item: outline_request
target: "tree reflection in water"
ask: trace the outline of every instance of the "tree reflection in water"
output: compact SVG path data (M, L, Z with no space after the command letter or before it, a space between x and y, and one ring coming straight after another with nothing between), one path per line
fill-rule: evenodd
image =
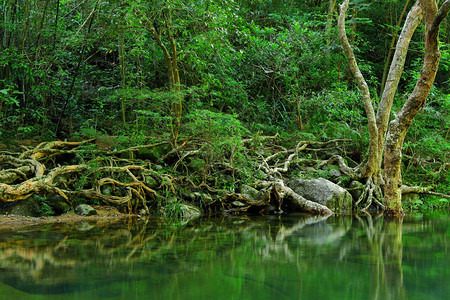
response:
M356 217L360 225L366 232L370 254L374 261L370 264L371 290L370 294L372 299L406 299L403 281L402 264L402 253L403 249L402 240L402 228L403 218L385 219L380 215L373 217L368 214L364 217Z
M187 293L204 299L226 290L240 291L235 297L240 299L256 297L275 298L308 297L315 294L318 298L339 298L405 299L407 294L402 271L403 242L402 237L403 219L388 220L380 216L312 216L299 214L291 216L253 216L233 218L204 218L178 224L170 224L154 219L141 220L130 219L125 222L97 224L84 223L68 225L57 224L0 233L0 281L21 291L31 294L66 294L96 290L102 287L109 291L116 289L118 294L126 298L132 285L138 296L165 297L183 299ZM428 225L410 226L408 230L424 231Z

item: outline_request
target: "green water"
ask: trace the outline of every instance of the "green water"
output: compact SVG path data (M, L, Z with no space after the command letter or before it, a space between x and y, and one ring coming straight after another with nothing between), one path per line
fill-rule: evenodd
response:
M273 217L256 216L231 218L207 218L194 220L185 224L172 225L156 220L128 220L120 223L98 224L79 223L70 225L58 224L27 228L10 232L0 231L0 299L210 299L446 299L450 299L450 263L449 258L450 216L429 217L417 216L391 222L381 217L356 217L346 216L314 217L298 214Z

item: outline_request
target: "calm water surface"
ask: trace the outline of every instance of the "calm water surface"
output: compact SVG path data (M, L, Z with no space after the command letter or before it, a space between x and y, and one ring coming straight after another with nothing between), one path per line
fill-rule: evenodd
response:
M0 299L242 299L450 299L450 263L449 259L450 233L450 216L429 217L417 216L390 222L382 217L350 216L313 217L299 214L277 217L250 217L197 219L181 225L172 225L156 220L130 220L119 223L97 224L81 223L69 225L57 224L20 229L13 232L0 231Z

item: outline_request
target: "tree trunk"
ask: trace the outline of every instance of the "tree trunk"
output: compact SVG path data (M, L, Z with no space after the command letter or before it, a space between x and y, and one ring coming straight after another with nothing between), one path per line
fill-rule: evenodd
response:
M440 57L438 38L440 24L447 15L450 8L450 0L446 0L438 11L436 0L420 0L415 3L408 15L398 41L383 93L378 109L376 119L371 101L368 87L356 63L355 57L346 35L345 26L345 16L350 0L345 0L341 6L338 21L339 36L345 53L349 61L350 68L361 90L368 121L369 137L369 158L361 172L361 178L367 178L368 183L366 188L369 192L369 199L374 189L368 185L384 185L384 195L387 215L402 215L401 196L402 179L401 174L401 150L406 133L414 118L420 109L424 105L429 92L435 79ZM409 43L415 30L424 15L425 21L425 56L421 74L412 93L395 119L391 123L386 139L385 137L393 100L403 69ZM384 146L385 144L384 171L384 184L381 178L381 165ZM362 199L358 199L358 205Z
M403 215L401 203L401 188L402 184L401 167L402 147L406 133L416 115L425 104L426 99L430 91L437 72L440 56L438 37L440 24L447 15L450 8L450 0L446 0L438 11L436 0L419 0L418 2L423 11L425 22L425 54L423 66L418 80L413 91L395 119L391 122L386 141L385 166L385 182L384 193L386 208L386 214L396 216Z
M163 43L161 39L161 32L158 32L152 22L147 20L147 24L149 25L149 29L156 41L159 46L163 52L168 70L168 74L170 86L175 96L175 101L173 101L171 105L172 119L172 135L175 146L177 143L177 139L181 122L182 108L182 104L181 85L178 66L176 43L174 37L172 33L171 13L164 15L164 19L168 37L171 48L170 53L167 48Z
M376 169L379 164L378 149L377 151L378 143L378 130L377 130L375 114L370 95L369 88L357 64L355 56L347 37L345 27L345 16L349 4L349 0L345 0L343 4L339 5L340 11L338 19L338 27L339 37L345 53L349 61L350 68L361 90L364 104L364 106L368 121L369 137L369 158L362 172L362 177L371 177L376 171Z
M396 36L398 31L396 28L392 33L392 40L389 48L388 55L386 59L385 66L383 72L382 82L381 87L380 93L383 93L385 87L386 79L386 78L388 74L389 65L390 63L394 45L396 40ZM407 0L398 21L397 26L398 27L400 26L405 12L409 3L409 0ZM406 21L405 24L408 24L408 21ZM392 21L391 24L392 26Z
M396 48L382 95L378 108L376 121L378 130L378 157L380 158L377 170L381 172L382 157L385 144L385 139L393 100L400 80L407 54L410 41L417 27L420 23L422 19L422 9L417 1L408 14L403 28L397 43Z

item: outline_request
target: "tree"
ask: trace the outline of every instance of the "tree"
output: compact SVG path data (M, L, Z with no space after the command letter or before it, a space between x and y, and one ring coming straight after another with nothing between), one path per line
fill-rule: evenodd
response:
M182 5L182 3L174 3L171 1L155 1L149 12L144 10L148 4L143 5L141 2L132 3L129 5L136 5L132 8L140 15L139 22L143 23L146 29L149 30L154 39L163 53L166 65L171 90L174 94L175 101L172 101L171 105L172 119L172 135L175 146L176 144L181 122L183 99L181 91L181 84L179 72L177 44L174 33L175 30L173 18L174 11L185 11L185 8L174 8L177 4ZM168 44L162 40L165 34Z
M414 118L425 103L434 81L438 67L440 57L438 37L440 25L450 10L450 0L446 0L439 9L436 0L417 0L409 12L398 40L396 48L376 115L372 102L368 86L357 64L355 56L347 38L345 27L345 16L350 0L345 0L340 6L340 12L338 20L339 37L345 53L349 61L350 68L361 90L365 109L367 116L370 141L368 159L361 169L356 170L360 177L367 180L363 195L357 200L357 205L364 199L368 200L362 209L367 209L374 201L381 207L385 209L385 213L391 215L403 215L401 203L402 184L401 167L402 147L406 133ZM415 30L423 18L425 23L425 52L423 65L414 89L395 118L389 124L389 118L394 97L403 69L410 41ZM381 191L380 186L384 187L384 206L381 202ZM381 170L384 150L384 177L382 177Z

